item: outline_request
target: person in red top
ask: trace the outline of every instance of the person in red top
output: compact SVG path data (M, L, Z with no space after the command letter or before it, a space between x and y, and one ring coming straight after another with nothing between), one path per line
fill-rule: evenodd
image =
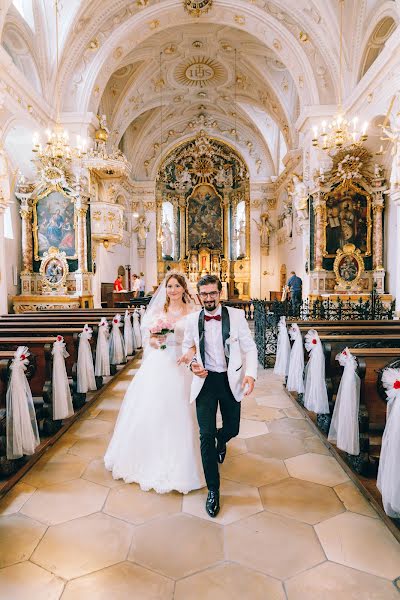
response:
M122 282L123 280L123 279L122 275L118 275L117 279L114 282L114 291L119 292L123 291L124 287Z

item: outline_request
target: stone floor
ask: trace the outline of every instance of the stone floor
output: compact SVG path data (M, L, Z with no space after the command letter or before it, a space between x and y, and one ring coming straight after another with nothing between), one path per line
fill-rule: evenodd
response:
M119 376L84 417L74 425L0 503L0 600L12 600L173 600L314 600L399 600L400 546L281 388L281 382L269 371L262 372L254 395L243 403L241 429L238 438L229 444L227 458L222 468L222 506L220 514L214 521L204 511L205 490L182 496L178 494L160 495L142 492L137 486L114 481L104 469L102 460L124 392L135 371L136 364Z

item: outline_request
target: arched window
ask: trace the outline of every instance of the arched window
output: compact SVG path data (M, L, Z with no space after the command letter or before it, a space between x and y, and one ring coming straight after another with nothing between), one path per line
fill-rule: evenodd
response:
M160 226L160 239L162 250L163 258L171 259L175 259L175 239L174 216L173 206L171 202L165 201L162 205L162 222Z
M235 230L236 234L235 239L235 246L234 250L236 258L244 258L246 255L246 209L245 200L238 203L236 210L235 225Z
M387 41L398 26L392 17L387 16L378 23L368 41L366 48L365 48L360 70L359 80L362 78L372 65L382 51Z
M10 206L7 206L5 210L4 217L4 235L6 239L14 239L14 235L12 223L12 219Z
M34 26L33 5L32 0L13 0L13 4L20 14L34 32Z

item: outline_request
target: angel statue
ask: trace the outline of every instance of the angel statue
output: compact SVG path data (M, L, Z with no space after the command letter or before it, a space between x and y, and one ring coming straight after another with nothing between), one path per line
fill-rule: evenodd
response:
M267 212L260 215L260 220L259 224L255 219L253 219L258 229L260 236L260 243L262 248L269 248L269 238L272 232L275 231L275 228L269 220L269 216Z
M101 115L99 114L97 114L97 116L99 123L100 128L106 132L108 135L110 132L110 130L107 124L107 119L105 114Z
M299 221L303 222L308 220L308 196L307 187L303 180L298 175L293 175L293 179L294 191L288 193L292 196L294 209L295 209Z
M398 112L394 121L390 128L382 127L382 131L387 137L380 139L385 140L389 139L392 143L392 149L391 153L393 157L392 162L391 174L390 178L391 188L395 187L400 186L400 112Z
M143 214L138 217L137 226L132 230L137 233L138 248L143 249L146 247L146 241L147 235L150 229L150 225L146 222L146 218Z
M158 239L161 244L162 248L162 255L165 257L171 257L173 250L173 241L171 228L168 220L165 220L160 229L160 233Z

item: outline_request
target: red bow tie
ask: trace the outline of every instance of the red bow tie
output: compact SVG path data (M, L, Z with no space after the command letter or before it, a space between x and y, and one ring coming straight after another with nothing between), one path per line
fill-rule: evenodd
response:
M205 315L205 321L207 321L207 322L211 320L221 321L221 315L217 315L213 316L209 315Z

